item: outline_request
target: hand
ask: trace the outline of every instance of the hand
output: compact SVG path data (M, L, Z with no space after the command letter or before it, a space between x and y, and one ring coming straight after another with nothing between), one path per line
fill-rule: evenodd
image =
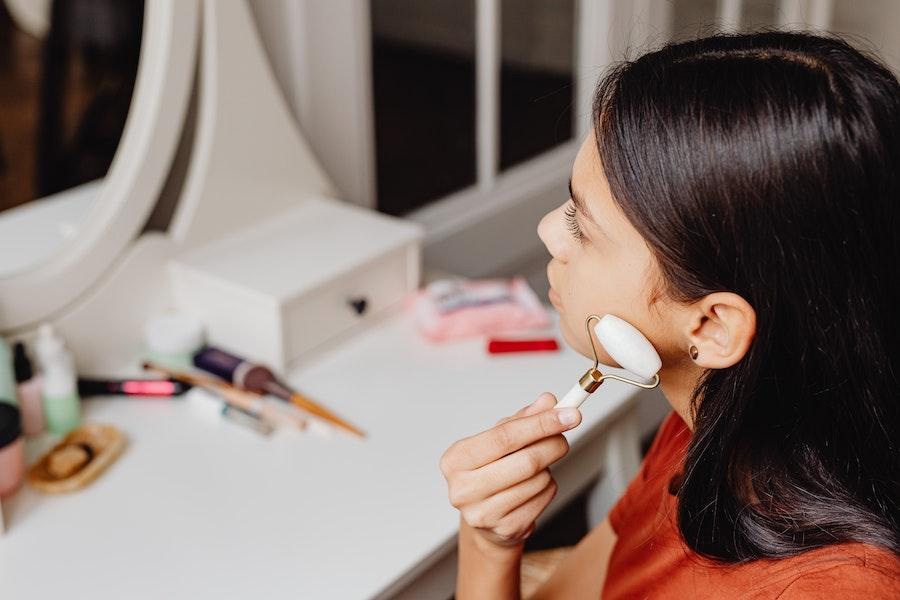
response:
M532 404L509 417L502 419L491 429L456 442L441 456L440 468L448 484L449 498L452 505L460 510L463 520L485 540L497 546L508 547L522 543L533 532L536 520L556 495L557 486L547 467L568 453L569 445L562 432L577 426L581 421L581 415L577 408L553 409L557 401L552 394L544 393ZM560 417L571 417L571 423L562 423Z

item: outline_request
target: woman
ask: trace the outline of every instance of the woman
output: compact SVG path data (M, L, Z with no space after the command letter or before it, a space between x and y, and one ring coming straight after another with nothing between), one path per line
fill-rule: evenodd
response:
M569 200L543 218L537 231L553 257L549 265L550 299L560 312L564 338L583 355L592 356L583 328L587 315L612 313L630 321L648 337L662 357L661 387L672 408L638 474L606 520L583 539L535 596L541 598L900 598L900 328L894 314L900 307L900 84L885 67L840 40L795 33L760 33L714 37L672 45L616 67L600 82L594 102L594 127L574 161ZM547 468L569 450L562 432L581 422L577 409L553 409L556 399L545 393L533 404L486 431L454 443L440 460L452 504L461 511L457 598L517 598L521 547L557 489Z

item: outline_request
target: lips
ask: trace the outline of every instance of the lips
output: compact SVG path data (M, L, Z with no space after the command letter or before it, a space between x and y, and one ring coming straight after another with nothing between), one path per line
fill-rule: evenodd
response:
M552 305L558 309L561 305L561 298L558 294L553 287L553 281L554 279L552 274L553 260L551 260L547 266L547 277L549 285L548 298Z
M561 304L561 299L558 293L551 287L548 293L548 298L555 307L559 307Z

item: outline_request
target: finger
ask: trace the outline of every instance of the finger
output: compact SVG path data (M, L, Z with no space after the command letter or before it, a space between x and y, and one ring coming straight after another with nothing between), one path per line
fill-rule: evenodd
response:
M520 541L529 535L534 528L537 519L552 501L558 490L556 482L552 480L545 488L535 496L502 518L499 524L494 529L494 533L503 538L519 538Z
M514 414L501 419L495 424L501 424L524 416L528 416L548 409L555 405L557 401L554 395L548 392L544 392L535 401L519 410Z
M563 435L558 434L534 443L518 451L473 471L465 476L478 480L478 494L485 498L514 486L521 482L529 479L561 458L568 452L569 446L567 441Z
M562 434L550 438L546 438L500 460L475 470L458 472L451 486L451 504L457 507L482 503L492 497L531 479L568 451L568 442Z
M497 425L519 418L541 412L555 406L557 400L554 395L548 392L544 392L532 403L524 407L511 416L504 417L497 422Z
M552 482L552 476L549 469L544 469L536 475L509 488L501 491L491 496L474 506L469 516L484 527L496 523L502 518L543 491Z
M540 439L552 436L576 426L581 421L581 415L577 408L570 408L548 410L506 422L462 441L458 458L453 459L459 461L458 468L473 470L493 462ZM568 416L575 418L573 423L564 423L560 420Z

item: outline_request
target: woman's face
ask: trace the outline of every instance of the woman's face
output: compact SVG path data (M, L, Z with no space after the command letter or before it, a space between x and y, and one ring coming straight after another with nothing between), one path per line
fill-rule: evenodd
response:
M547 270L550 286L549 299L560 313L562 334L571 346L589 358L593 358L585 327L585 320L590 315L614 314L633 324L652 342L666 365L666 359L679 344L677 334L665 325L667 311L671 306L662 295L653 303L653 298L661 280L655 261L645 241L625 217L613 200L599 158L593 132L584 141L574 163L571 181L572 198L556 209L544 216L538 227L538 234L552 256ZM598 354L601 362L617 366L598 343Z

